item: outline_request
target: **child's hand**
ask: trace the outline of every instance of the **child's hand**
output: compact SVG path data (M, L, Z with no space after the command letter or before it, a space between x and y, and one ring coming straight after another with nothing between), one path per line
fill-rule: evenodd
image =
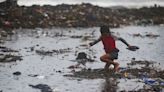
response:
M129 45L127 49L133 51L135 51L139 49L139 47L135 46L131 46Z

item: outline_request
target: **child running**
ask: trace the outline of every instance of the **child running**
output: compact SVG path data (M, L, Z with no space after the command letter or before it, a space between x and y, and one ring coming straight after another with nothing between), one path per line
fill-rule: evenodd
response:
M89 43L89 46L92 46L101 41L102 41L104 48L104 49L106 53L100 57L100 60L106 63L105 67L103 68L106 70L108 70L109 67L112 63L114 66L114 71L117 72L118 72L119 68L119 63L115 62L114 63L114 59L118 59L118 54L119 50L116 48L116 44L115 41L118 40L122 41L125 45L127 45L128 48L132 48L131 47L123 38L117 37L112 34L111 33L109 29L109 27L104 25L105 26L101 26L100 29L101 35L98 39L93 42ZM138 48L133 48L135 49L139 48L137 47Z

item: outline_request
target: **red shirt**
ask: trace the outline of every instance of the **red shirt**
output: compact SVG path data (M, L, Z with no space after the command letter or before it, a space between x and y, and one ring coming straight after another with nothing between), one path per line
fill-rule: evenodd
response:
M114 38L110 35L106 36L102 36L101 39L101 40L104 46L105 52L108 53L112 52L116 47Z

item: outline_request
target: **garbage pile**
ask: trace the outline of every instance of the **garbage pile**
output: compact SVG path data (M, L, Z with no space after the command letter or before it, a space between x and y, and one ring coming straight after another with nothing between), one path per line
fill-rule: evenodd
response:
M160 24L164 24L164 8L156 5L157 6L151 7L145 7L138 9L119 8L105 7L107 8L92 5L88 3L83 3L81 4L73 5L69 5L63 4L54 6L48 5L41 6L37 5L29 6L15 6L11 8L5 9L1 8L0 11L0 27L5 28L3 29L24 28L34 28L39 27L44 28L56 26L57 27L88 27L99 26L103 24L110 25L108 26L114 27L118 27L121 25L128 25L132 24L141 25Z

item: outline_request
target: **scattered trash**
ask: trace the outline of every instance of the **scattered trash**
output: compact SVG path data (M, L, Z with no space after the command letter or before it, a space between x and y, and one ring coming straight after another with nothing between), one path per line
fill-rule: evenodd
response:
M131 51L135 51L139 49L139 47L137 46L131 46L127 48L127 49Z
M137 65L144 65L148 67L149 66L155 63L155 62L144 60L146 61L141 61L137 60L139 61L132 59L133 60L129 63L126 64L128 65L132 65L130 66Z
M51 51L38 50L34 51L39 55L44 55L47 56L45 55L52 56L53 52Z
M35 51L38 55L51 56L54 54L61 54L71 52L71 48L67 48L65 49L53 50L49 51L41 50L35 50Z
M144 36L139 33L135 33L134 35L133 33L133 37L142 37Z
M161 35L157 35L152 33L149 33L144 36L151 38L156 38L160 36Z
M78 55L76 59L76 60L81 59L87 59L87 54L85 52L81 52L79 53L78 54Z
M18 76L21 75L21 72L17 71L18 72L15 72L12 74Z
M55 72L59 73L63 73L62 72L61 70L59 70Z
M124 67L119 67L119 72L125 71L129 68Z
M84 36L71 36L71 38L82 38Z
M68 77L73 77L82 78L91 79L95 79L99 78L103 79L107 77L110 77L121 78L122 74L115 74L113 70L105 71L107 70L101 69L92 69L88 68L90 69L83 69L80 71L76 71L72 73L74 74L67 74L63 76Z
M18 54L19 51L15 50L2 46L0 46L0 52L3 52L1 53L0 54L0 63L4 63L17 61L17 60L21 61L22 60L22 56L15 55Z
M5 54L0 54L0 63L13 62L18 60L21 61L22 60L22 56L17 56L9 54L3 55Z
M81 67L79 66L82 65L86 67L86 63L88 62L92 62L91 63L95 61L96 60L91 59L91 57L88 58L88 55L84 52L79 52L76 58L76 60L71 60L78 63L76 65L72 65L67 68L71 69L78 68L83 68Z
M34 74L30 74L27 76L34 77L35 77L39 79L45 79L47 77L45 76Z
M151 38L155 38L160 37L160 35L151 33L142 34L138 33L136 33L132 35L134 36L132 37L138 37L145 38L146 37Z
M32 77L36 77L40 75L34 74L29 74L28 76Z
M33 85L29 84L29 86L33 88L40 89L41 91L42 92L53 92L53 91L50 86L49 86L46 84L41 84Z

